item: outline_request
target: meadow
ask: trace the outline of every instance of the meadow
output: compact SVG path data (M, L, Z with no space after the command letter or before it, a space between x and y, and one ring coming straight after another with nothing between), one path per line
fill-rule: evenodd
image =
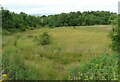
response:
M7 79L18 79L37 80L50 80L77 79L73 77L76 75L80 76L79 75L79 70L81 68L87 67L82 64L88 64L88 62L92 61L93 57L97 62L97 59L101 59L98 57L103 57L105 53L110 55L115 53L110 48L111 41L108 35L112 28L112 26L108 25L96 25L94 26L86 26L66 27L50 28L46 27L42 28L38 28L33 30L28 30L24 32L15 33L10 35L3 35L3 64L4 72L8 75ZM46 45L38 45L39 40L42 33L43 33L46 32L50 35L51 43ZM111 56L106 57L110 59L107 61L116 60L116 57ZM112 71L116 71L114 73L116 74L117 67L112 69ZM117 66L116 61L115 62L114 66ZM99 60L104 64L103 60ZM91 66L95 67L92 65L88 65L86 66ZM115 76L116 77L112 76L116 79L118 78ZM107 69L109 68L104 68ZM90 78L93 79L95 78Z

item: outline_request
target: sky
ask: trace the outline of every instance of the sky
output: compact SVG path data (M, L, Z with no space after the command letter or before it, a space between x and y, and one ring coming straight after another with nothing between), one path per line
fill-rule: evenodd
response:
M58 14L64 12L64 13L68 13L72 11L82 11L80 12L87 11L95 11L99 10L115 12L117 13L118 11L118 4L119 0L0 0L0 5L11 11L12 11L16 13L24 12L28 14Z

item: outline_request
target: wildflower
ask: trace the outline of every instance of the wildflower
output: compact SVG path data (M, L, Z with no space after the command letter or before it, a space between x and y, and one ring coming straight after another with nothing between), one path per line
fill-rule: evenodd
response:
M2 74L3 77L6 77L8 75L6 74Z

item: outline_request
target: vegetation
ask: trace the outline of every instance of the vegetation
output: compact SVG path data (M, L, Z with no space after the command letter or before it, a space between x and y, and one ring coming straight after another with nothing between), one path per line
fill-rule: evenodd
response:
M38 44L44 45L49 44L50 44L50 37L47 32L44 32L41 36L40 40Z
M117 30L118 28L117 33L117 42L116 40L117 44L117 50L120 54L120 13L118 16L118 26Z
M80 63L80 65L75 67L72 67L69 69L70 73L69 71L69 75L68 79L71 80L118 80L119 76L118 69L119 69L118 65L119 67L118 62L119 62L118 60L120 52L120 21L119 17L120 17L118 14L118 18L116 14L112 15L111 14L110 20L112 25L115 26L112 30L112 32L110 32L110 34L112 41L112 49L118 52L114 54L110 54L110 55L107 53L103 55L96 57L92 58L88 61L85 63Z
M10 10L6 10L2 8L1 10L2 12L3 25L2 28L4 29L3 32L5 31L6 33L6 30L10 32L23 31L27 31L25 30L29 29L33 30L35 28L49 26L49 27L53 27L70 26L82 26L99 25L109 25L110 23L115 24L117 23L113 20L116 20L117 19L117 15L116 13L112 13L108 11L86 11L81 13L80 11L76 12L64 13L54 15L44 16L46 15L40 16L34 16L28 15L22 12L18 14L17 14L13 12L8 11Z
M119 14L116 21L116 19L113 21L112 22L114 23L114 27L115 26L110 34L110 36L112 40L112 49L118 52L119 54L120 52L120 16Z
M119 17L116 13L112 13L107 11L93 11L77 12L63 13L54 15L44 16L46 15L40 16L34 16L28 15L22 12L18 14L9 11L2 8L2 17L3 23L2 27L3 31L1 34L3 34L3 47L2 45L3 51L3 68L5 75L3 76L7 76L8 81L9 80L64 80L117 80L118 78L118 60L117 62L118 57L118 53L120 49L120 28ZM109 46L112 42L112 48L116 51L111 50ZM112 40L107 36L110 31L110 36ZM55 27L59 27L60 28L55 28Z
M117 54L113 54L109 55L110 54L106 54L102 55L98 57L92 58L89 62L80 64L78 67L74 67L70 68L70 76L68 78L71 80L118 80L118 56Z
M105 52L109 54L113 53L109 47L109 45L111 42L107 35L112 28L111 26L105 26L101 25L103 26L80 26L75 28L71 27L53 28L55 29L47 28L42 28L14 34L10 35L4 35L3 38L3 65L4 73L8 74L8 78L6 79L15 79L19 80L23 79L28 80L53 80L70 79L69 76L74 76L70 73L69 69L77 68L79 64L86 64L89 66L92 66L86 63L90 61L88 61L92 59L90 58L98 57L102 58L101 54L105 54ZM40 35L44 34L45 31L50 35L52 36L52 43L46 46L38 45L38 41L40 40ZM115 71L113 66L116 66L116 62L112 63L111 67L107 68L103 65L105 63L104 59L107 58L106 63L109 59L109 61L116 61L116 56L109 57L105 55L105 57L103 56L103 59L100 60L102 62L103 69L106 69L110 70L113 68L116 77L117 75ZM73 74L78 75L78 71ZM99 60L97 62L94 64L99 64ZM109 63L105 65L109 66ZM96 62L98 58L95 59ZM91 73L95 71L93 69L93 71ZM104 71L105 73L108 71ZM114 57L113 59L111 58Z

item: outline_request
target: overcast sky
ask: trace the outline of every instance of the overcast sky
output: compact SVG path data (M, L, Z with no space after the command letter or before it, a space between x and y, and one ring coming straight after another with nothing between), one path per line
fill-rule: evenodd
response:
M118 1L120 0L0 0L0 4L4 7L10 10L11 11L13 11L17 13L22 12L24 12L28 14L56 14L60 13L65 12L65 13L73 11L81 11L81 12L85 11L89 11L93 10L94 11L101 10L115 12L117 13L118 11Z

